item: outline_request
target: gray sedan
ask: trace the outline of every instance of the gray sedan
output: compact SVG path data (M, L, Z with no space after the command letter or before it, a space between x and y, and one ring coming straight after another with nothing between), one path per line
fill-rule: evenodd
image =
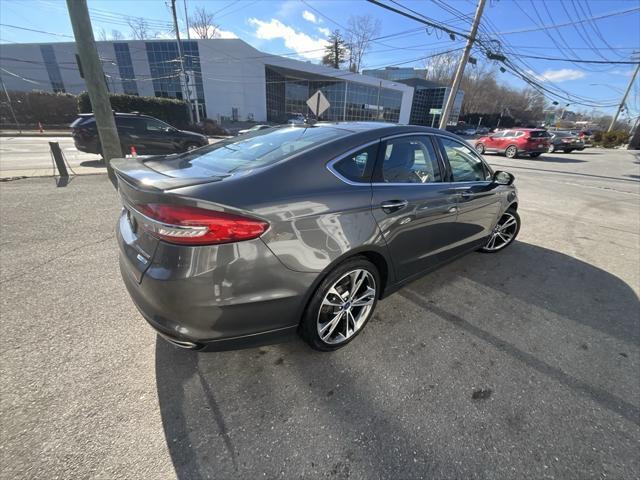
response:
M482 157L454 134L424 127L371 123L323 123L267 129L205 147L184 154L112 161L123 205L117 236L120 246L120 265L125 285L144 318L168 341L185 348L219 350L278 342L298 332L313 348L326 351L340 348L355 338L372 316L378 300L429 271L469 251L498 252L515 240L520 227L516 190L510 173L493 171Z

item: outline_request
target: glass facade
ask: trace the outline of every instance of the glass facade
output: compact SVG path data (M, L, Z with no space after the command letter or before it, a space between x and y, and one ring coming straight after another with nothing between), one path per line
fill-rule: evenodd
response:
M320 119L328 121L377 121L398 122L399 118L402 99L402 92L389 89L340 80L303 79L294 77L266 65L265 69L267 101L267 121L280 123L285 122L291 117L297 114L306 115L310 113L306 102L318 89L322 92L330 103L330 108L321 115Z
M57 93L64 93L65 91L64 85L54 51L52 45L40 45L40 49L47 72L53 91Z
M133 95L137 95L139 94L132 62L128 43L114 43L113 45L122 85L123 90L125 94Z
M432 82L412 81L402 82L414 87L414 93L410 118L410 123L415 125L438 126L440 121L440 114L431 114L430 109L439 109L444 110L445 104L451 88L442 86ZM448 124L457 124L458 119L461 109L464 93L459 90L456 96L453 108L449 117Z
M183 90L180 79L180 64L177 43L174 41L156 42L146 42L146 49L154 90L155 97L159 97L183 99ZM190 92L192 101L197 97L202 117L206 116L205 102L198 46L196 41L182 41L182 45L184 57L184 67L186 72L193 72L194 79L190 79L190 84L195 84L195 91Z
M426 78L427 70L423 69L406 68L390 67L383 69L379 69L363 70L362 73L364 75L391 81L396 81L414 78L418 78L422 79Z

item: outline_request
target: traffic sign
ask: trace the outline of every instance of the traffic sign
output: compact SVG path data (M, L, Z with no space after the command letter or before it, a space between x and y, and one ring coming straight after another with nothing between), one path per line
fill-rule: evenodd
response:
M440 108L431 108L429 112L430 115L441 114L442 114L442 109Z
M330 104L322 92L319 90L309 98L306 103L314 115L318 118L330 107Z

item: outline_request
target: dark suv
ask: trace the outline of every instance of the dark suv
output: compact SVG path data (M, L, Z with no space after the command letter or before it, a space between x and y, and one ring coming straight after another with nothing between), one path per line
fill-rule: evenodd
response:
M135 147L136 153L140 155L153 155L183 152L209 144L207 137L197 133L179 130L151 116L133 113L115 113L115 119L123 155L131 153L131 147ZM93 114L80 114L78 118L70 125L76 148L81 151L89 153L100 154L102 150Z

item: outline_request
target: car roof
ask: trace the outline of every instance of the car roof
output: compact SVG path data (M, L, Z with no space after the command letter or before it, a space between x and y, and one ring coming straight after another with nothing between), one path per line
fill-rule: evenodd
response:
M366 133L383 136L387 136L405 133L426 133L437 134L454 138L458 138L457 136L446 130L417 125L407 125L384 122L378 122L370 121L368 122L318 122L312 125L306 124L294 125L289 127L296 128L324 128L331 127L344 130L347 137L349 134Z

